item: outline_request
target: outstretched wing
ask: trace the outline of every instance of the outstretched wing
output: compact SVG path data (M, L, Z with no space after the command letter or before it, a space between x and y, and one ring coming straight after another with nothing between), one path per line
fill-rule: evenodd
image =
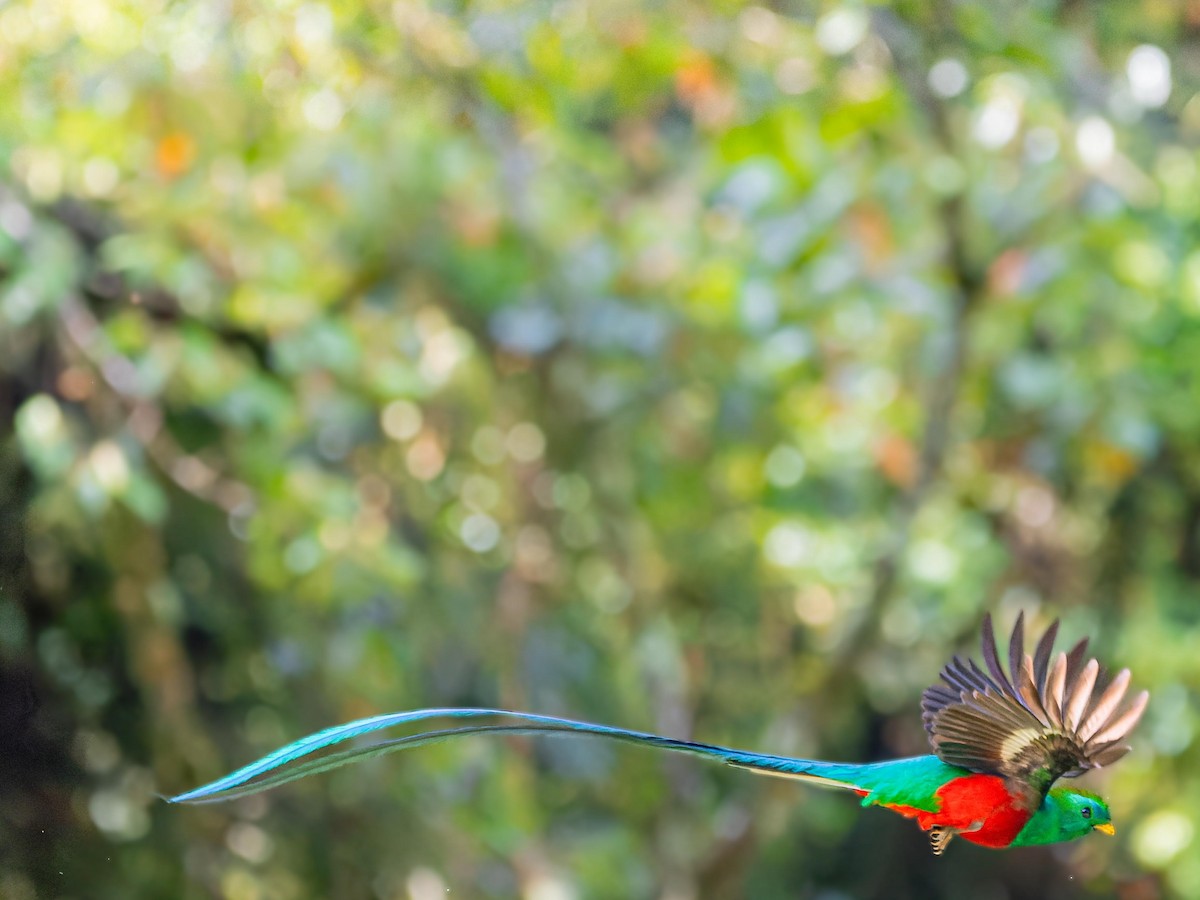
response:
M971 660L953 659L940 673L944 683L927 688L922 699L923 719L935 754L950 765L1022 780L1044 794L1059 776L1074 777L1089 769L1110 765L1130 751L1124 741L1141 716L1148 701L1148 691L1140 692L1127 707L1120 707L1131 678L1126 668L1110 680L1102 678L1097 660L1085 660L1087 638L1050 661L1059 623L1055 621L1042 636L1032 657L1024 651L1024 613L1018 616L1009 644L1009 674L1000 662L990 615L984 618L982 648L987 672Z

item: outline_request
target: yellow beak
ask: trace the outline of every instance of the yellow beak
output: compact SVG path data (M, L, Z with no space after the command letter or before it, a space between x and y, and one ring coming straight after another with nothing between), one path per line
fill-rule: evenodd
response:
M1094 829L1110 836L1115 835L1116 831L1115 827L1110 823L1102 823L1094 826Z

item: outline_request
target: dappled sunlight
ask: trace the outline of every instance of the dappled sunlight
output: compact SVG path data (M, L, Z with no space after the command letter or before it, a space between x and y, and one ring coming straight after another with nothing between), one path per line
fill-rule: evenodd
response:
M0 399L0 817L0 896L305 898L582 897L1200 897L1196 588L1200 579L1200 248L1200 102L1195 9L1146 0L1069 4L732 4L687 0L165 2L161 0L14 0L0 5ZM211 810L170 808L158 800L325 725L429 705L520 708L819 758L867 761L926 753L919 702L943 662L969 644L985 611L1007 624L1019 611L1095 638L1113 671L1128 665L1153 696L1129 759L1086 780L1109 800L1118 835L1064 851L981 855L957 841L942 858L849 800L652 757L524 738L424 748Z

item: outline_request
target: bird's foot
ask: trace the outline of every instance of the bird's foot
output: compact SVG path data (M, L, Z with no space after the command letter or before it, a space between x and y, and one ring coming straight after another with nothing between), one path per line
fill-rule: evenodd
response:
M932 852L936 856L942 855L950 842L957 833L956 829L936 825L931 827L929 832Z

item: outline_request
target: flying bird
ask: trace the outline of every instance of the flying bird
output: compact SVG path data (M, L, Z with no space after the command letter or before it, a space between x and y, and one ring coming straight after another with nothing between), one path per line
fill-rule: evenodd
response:
M1009 643L1008 672L1000 661L990 615L983 619L982 652L986 669L956 656L941 672L942 682L927 689L922 698L923 720L933 751L932 755L865 764L836 763L764 754L557 717L492 709L423 709L362 719L306 736L218 780L168 799L173 803L206 803L242 797L359 760L454 737L483 734L584 734L704 757L761 774L793 779L854 792L865 806L881 806L914 820L930 837L933 853L940 855L955 836L988 848L1002 848L1067 842L1094 831L1115 834L1108 804L1087 790L1053 786L1058 779L1113 764L1130 750L1125 740L1145 710L1149 695L1144 690L1123 706L1131 676L1127 668L1106 679L1095 659L1085 660L1087 637L1067 652L1052 655L1059 622L1050 624L1031 655L1024 651L1024 613L1018 615ZM445 720L443 727L330 754L319 754L348 740L428 720Z

